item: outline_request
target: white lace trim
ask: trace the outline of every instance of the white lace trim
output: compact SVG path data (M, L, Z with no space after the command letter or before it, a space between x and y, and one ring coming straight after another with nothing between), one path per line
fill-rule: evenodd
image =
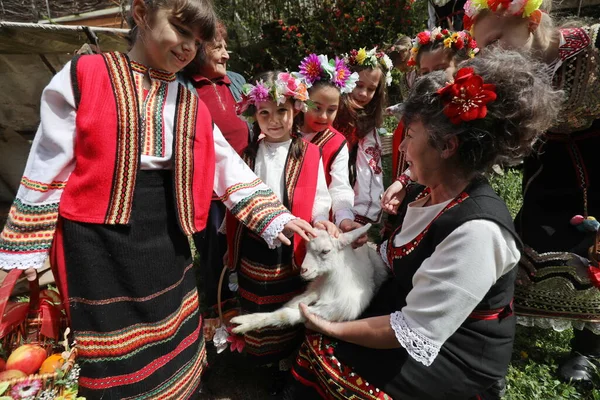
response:
M408 353L412 358L426 366L430 366L437 356L441 347L441 346L435 343L425 336L418 332L411 329L402 312L398 311L391 314L390 317L390 324L395 333L396 338L401 345L405 348Z
M273 249L279 246L281 243L277 237L282 231L287 223L297 218L291 214L287 213L278 216L271 222L263 232L261 236L266 242L269 248Z
M600 335L600 323L596 323L576 320L558 319L545 318L541 317L517 316L517 324L529 327L538 327L544 329L551 329L560 332L570 328L581 330L585 328L591 331L596 335Z
M387 249L389 241L387 240L386 240L380 245L379 254L380 256L384 262L388 269L391 269L387 255Z
M47 251L42 252L28 253L21 253L17 254L11 253L0 253L0 269L8 270L17 269L22 269L24 270L29 268L40 269L44 267L44 263L48 255Z

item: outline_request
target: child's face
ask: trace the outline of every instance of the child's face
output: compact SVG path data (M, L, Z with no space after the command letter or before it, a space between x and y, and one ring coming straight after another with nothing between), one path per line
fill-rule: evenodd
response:
M257 104L256 120L258 123L262 133L266 136L266 140L273 142L282 142L290 139L291 129L292 131L294 117L296 113L291 100L287 100L284 104L278 105L273 101L266 101Z
M328 128L334 122L338 110L340 98L340 93L338 89L332 86L320 86L310 92L310 99L315 103L315 107L310 109L304 113L304 123L302 130L306 133L320 132Z
M530 50L533 42L533 35L531 35L529 28L529 19L518 16L502 16L492 13L487 13L477 17L473 30L473 36L480 48L484 48L488 46L496 44L502 48L506 49L523 50Z
M433 51L423 51L419 58L419 75L425 75L434 71L445 70L454 65L452 58L442 47Z
M193 60L196 54L199 41L197 34L189 27L185 25L167 9L158 9L154 15L145 17L138 26L140 30L136 43L142 46L146 58L145 62L151 67L173 73L177 72L182 69Z
M371 69L370 67L359 72L359 78L355 87L351 94L351 98L360 106L364 107L370 103L374 96L378 87L381 78L382 72L380 68Z

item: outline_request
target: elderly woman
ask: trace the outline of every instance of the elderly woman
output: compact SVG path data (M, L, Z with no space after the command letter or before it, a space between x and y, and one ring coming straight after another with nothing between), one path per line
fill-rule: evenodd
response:
M227 48L227 31L225 25L221 22L217 23L215 39L211 42L205 43L199 48L195 61L183 72L188 87L193 87L210 111L213 121L220 129L228 143L240 154L248 145L250 132L248 124L236 115L236 102L241 99L241 91L245 80L241 75L227 70L227 63L229 59ZM204 306L211 306L217 303L217 290L219 277L223 267L223 258L227 246L225 236L217 232L224 219L225 209L223 203L213 196L209 213L209 219L204 234L195 237L195 244L200 254L202 295L202 301ZM224 297L228 297L229 290L224 290ZM228 288L225 281L224 288Z
M290 398L306 399L322 397L373 399L469 399L480 395L505 374L510 360L515 330L515 318L512 312L513 289L520 244L506 205L494 192L483 176L495 163L505 164L521 157L529 151L533 142L558 112L562 93L554 91L540 66L513 52L495 52L461 63L452 83L446 84L448 79L443 71L432 72L418 80L403 107L408 133L401 146L415 181L400 208L403 223L379 249L393 277L384 284L361 319L349 322L329 322L307 312L306 306L300 305L307 319L307 327L318 332L307 334L293 370L296 381L287 393Z

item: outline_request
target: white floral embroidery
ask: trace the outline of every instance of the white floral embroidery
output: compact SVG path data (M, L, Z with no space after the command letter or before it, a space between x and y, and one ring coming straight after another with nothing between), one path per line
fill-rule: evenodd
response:
M441 346L432 341L428 338L420 333L411 329L402 312L398 311L391 314L390 317L390 324L395 333L396 338L400 344L404 347L412 358L426 366L430 366L438 355Z

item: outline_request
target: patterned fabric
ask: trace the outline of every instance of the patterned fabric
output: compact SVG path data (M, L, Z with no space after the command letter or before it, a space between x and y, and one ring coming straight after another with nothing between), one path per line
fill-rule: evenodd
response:
M80 223L62 219L52 263L59 282L66 282L66 290L74 337L78 345L81 369L79 383L80 395L91 398L148 399L160 398L177 400L195 398L201 375L206 364L206 354L195 278L189 246L185 236L177 226L174 203L170 192L173 182L169 171L141 171L136 180L136 197L133 203L130 227Z
M0 235L0 252L12 267L24 269L32 267L43 262L51 246L58 216L58 203L52 203L41 205L30 205L17 198L11 207L4 229Z
M139 157L139 141L138 108L136 84L131 75L125 72L129 70L128 60L124 54L118 53L104 53L110 79L114 86L114 92L116 97L118 126L117 152L114 184L108 211L105 221L108 224L124 224L128 223L131 207Z
M296 364L292 371L293 376L304 385L314 388L324 399L355 400L392 400L390 396L372 385L358 374L354 370L337 359L335 355L336 342L320 334L313 333L307 334L296 360Z
M561 31L565 41L559 49L562 64L554 75L554 83L556 87L565 91L566 99L563 111L560 115L558 123L549 131L566 134L589 128L595 119L600 118L600 53L599 36L600 24L581 28L563 29Z
M516 312L526 321L531 321L527 318L538 317L550 319L576 320L581 322L580 328L586 326L600 335L600 330L596 324L600 323L600 292L590 280L587 267L587 261L572 253L553 252L539 254L527 247L521 261L522 269L515 291Z

